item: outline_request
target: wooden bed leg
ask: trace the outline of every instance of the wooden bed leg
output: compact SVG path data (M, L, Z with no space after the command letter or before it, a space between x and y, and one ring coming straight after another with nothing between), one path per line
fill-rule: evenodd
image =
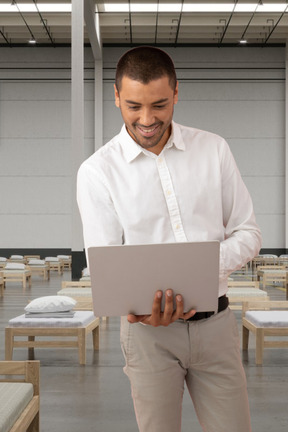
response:
M13 343L14 339L13 332L11 328L6 328L5 331L5 360L8 361L12 360L13 354Z
M99 324L97 327L93 329L92 333L93 341L93 346L94 350L99 350Z
M86 330L81 328L81 329L78 330L78 347L79 359L79 363L85 365L86 363Z
M28 359L30 360L34 360L35 356L34 355L34 347L28 347ZM30 341L34 342L35 340L35 336L28 336L28 340L30 343Z
M263 359L264 340L264 330L263 328L259 328L257 329L256 330L256 364L258 365L262 365Z
M249 337L249 329L248 329L244 326L242 326L242 349L246 351L247 349L248 351Z
M39 411L38 413L32 421L29 427L28 426L27 432L39 432L40 430L40 420Z

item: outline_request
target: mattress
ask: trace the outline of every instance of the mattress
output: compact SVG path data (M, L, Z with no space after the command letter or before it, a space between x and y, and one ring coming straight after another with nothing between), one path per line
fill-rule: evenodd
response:
M80 327L84 327L86 326L95 319L94 313L91 311L76 311L73 318L29 318L25 317L25 314L21 315L9 320L9 327L34 327L41 328L41 327L45 328L49 327L53 328L60 327L71 327L75 328Z

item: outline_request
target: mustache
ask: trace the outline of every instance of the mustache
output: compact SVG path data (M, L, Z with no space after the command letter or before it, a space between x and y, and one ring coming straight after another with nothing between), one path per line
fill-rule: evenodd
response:
M135 122L131 124L135 127L139 127L144 129L148 129L159 126L163 125L163 122L157 122L150 125L143 125L137 122Z

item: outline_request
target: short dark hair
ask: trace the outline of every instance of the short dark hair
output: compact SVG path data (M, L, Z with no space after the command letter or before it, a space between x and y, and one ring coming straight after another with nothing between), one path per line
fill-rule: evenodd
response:
M115 81L117 90L121 90L122 77L126 76L131 79L138 81L144 84L148 84L150 81L158 79L164 76L168 76L169 84L173 90L175 90L177 81L174 64L170 56L165 52L155 47L145 46L139 46L128 51L122 56L118 62L116 70L116 77Z

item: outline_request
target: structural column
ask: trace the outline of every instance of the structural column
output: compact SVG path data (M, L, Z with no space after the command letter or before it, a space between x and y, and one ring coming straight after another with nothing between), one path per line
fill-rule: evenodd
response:
M103 145L103 73L102 50L100 28L98 10L98 6L94 4L94 0L84 0L84 17L87 31L94 59L94 111L95 115L94 120L94 149L96 150Z
M286 252L287 254L288 244L288 39L286 40L285 61L285 201L286 199L285 208L285 244Z
M103 145L103 63L101 59L95 60L94 81L95 89L94 87L95 102L94 100L95 124L94 140L95 146L95 151Z
M71 117L72 151L72 279L76 280L81 277L81 272L86 264L84 250L82 225L76 199L76 187L77 173L85 154L84 147L85 138L84 123L84 20L85 22L94 59L95 70L94 77L95 93L94 108L95 118L94 137L95 141L94 150L98 149L103 143L103 93L102 50L100 31L99 18L94 0L72 0L72 95L71 99L72 107Z
M71 53L72 57L71 62L72 66L71 87L71 121L72 161L72 279L79 279L81 276L81 270L84 266L83 242L82 225L76 199L76 186L77 172L84 157L84 42L84 31L83 27L84 21L84 5L83 0L72 0L72 30L71 41L72 39Z

